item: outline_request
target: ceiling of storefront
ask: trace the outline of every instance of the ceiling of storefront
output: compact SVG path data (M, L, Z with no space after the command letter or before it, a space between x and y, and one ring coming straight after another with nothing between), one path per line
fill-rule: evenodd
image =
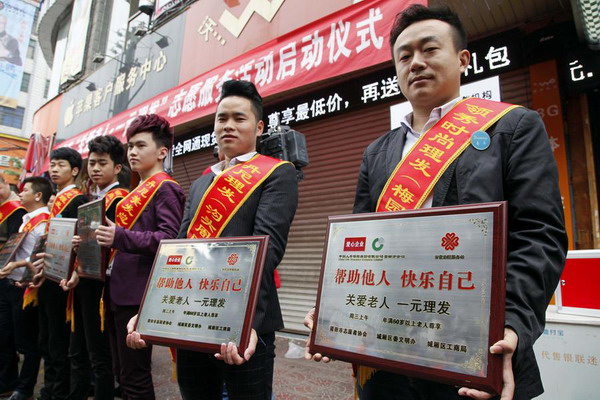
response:
M430 0L429 5L448 5L458 13L470 39L477 38L530 22L536 22L554 15L558 15L572 17L570 0Z

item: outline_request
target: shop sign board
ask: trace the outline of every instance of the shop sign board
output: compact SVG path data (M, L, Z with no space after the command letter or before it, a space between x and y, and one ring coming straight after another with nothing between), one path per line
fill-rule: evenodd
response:
M390 51L386 38L397 12L408 5L409 1L397 1L373 0L359 3L314 22L301 29L292 32L232 60L228 63L205 73L154 98L147 100L107 121L98 124L74 137L69 138L58 145L75 148L85 157L87 153L87 142L94 137L102 135L114 135L123 141L126 128L137 115L155 113L165 116L174 126L214 113L223 82L235 78L253 81L263 97L279 93L389 61ZM63 100L63 106L70 103Z
M103 67L86 78L79 84L63 94L62 99L59 124L57 136L58 140L71 137L93 126L108 120L114 116L177 85L185 15L181 15L163 27L160 35L152 33L145 36L120 56L107 62Z

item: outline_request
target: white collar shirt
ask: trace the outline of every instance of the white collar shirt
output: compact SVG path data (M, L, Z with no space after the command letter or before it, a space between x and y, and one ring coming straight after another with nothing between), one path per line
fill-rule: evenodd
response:
M92 191L91 195L94 200L100 199L105 197L108 192L115 187L119 185L119 181L116 181L101 190L96 186L95 190L93 191Z
M232 158L227 165L225 160L219 162L211 166L211 170L215 175L219 175L226 169L235 165L248 161L258 153L254 151Z

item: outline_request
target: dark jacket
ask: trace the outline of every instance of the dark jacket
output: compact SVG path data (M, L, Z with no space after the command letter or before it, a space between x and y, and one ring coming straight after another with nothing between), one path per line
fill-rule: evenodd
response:
M185 197L180 186L171 182L164 182L144 210L130 231L117 225L113 246L118 251L114 259L110 282L110 295L112 303L119 306L136 306L140 305L146 285L160 241L164 239L172 239L176 237L181 221Z
M491 138L491 145L483 152L469 146L457 160L451 164L436 185L433 192L433 207L500 201L508 201L508 245L505 324L516 332L519 338L517 351L513 358L513 367L517 386L523 388L532 398L542 393L543 389L532 346L544 329L546 308L557 285L565 262L567 243L561 198L558 185L558 173L543 123L537 113L522 107L511 111L487 131ZM373 212L381 192L387 180L400 160L406 134L403 127L389 132L370 144L366 150L360 170L354 208L354 213Z
M260 289L253 326L259 335L269 333L283 328L283 321L278 297L273 277L274 271L280 262L285 252L289 230L296 211L298 200L298 185L295 167L290 164L285 164L278 167L251 195L230 221L222 232L221 237L264 235L269 235L269 243L262 276ZM178 237L185 238L190 223L195 214L203 195L215 177L215 173L211 172L197 179L192 185Z

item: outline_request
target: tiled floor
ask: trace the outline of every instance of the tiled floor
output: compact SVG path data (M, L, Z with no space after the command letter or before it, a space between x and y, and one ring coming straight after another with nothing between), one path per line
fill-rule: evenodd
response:
M278 336L276 340L276 354L274 384L275 396L277 400L348 400L353 399L351 368L349 364L337 361L326 364L307 361L302 358L286 358L286 353L290 356L301 356L304 344L302 340ZM167 348L156 346L153 355L153 376L157 400L181 400L177 383L172 380L172 373L170 355ZM43 381L43 372L40 371L36 393L38 393Z

